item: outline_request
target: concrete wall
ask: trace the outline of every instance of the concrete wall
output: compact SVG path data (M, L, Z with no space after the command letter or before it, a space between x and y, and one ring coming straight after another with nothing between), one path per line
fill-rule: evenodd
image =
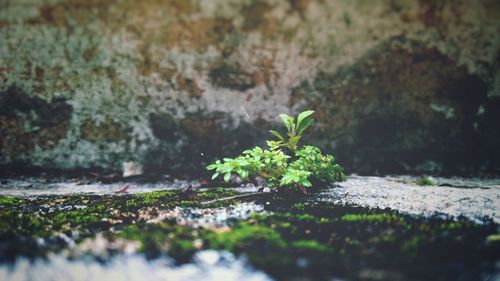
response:
M306 109L316 109L316 122L307 141L333 153L349 172L367 173L408 172L495 172L500 168L500 75L498 71L500 59L500 2L492 0L473 1L329 0L252 1L248 0L173 1L149 0L0 0L0 164L19 163L55 168L96 168L119 169L123 161L136 161L155 170L195 172L215 157L230 156L265 139L267 130L279 126L278 113L296 113Z

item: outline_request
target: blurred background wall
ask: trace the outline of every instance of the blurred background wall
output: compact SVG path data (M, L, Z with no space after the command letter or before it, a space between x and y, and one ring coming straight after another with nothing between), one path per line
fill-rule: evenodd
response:
M268 130L280 126L277 115L282 112L295 114L305 109L314 109L316 122L304 141L317 145L329 153L333 153L348 172L367 174L387 173L498 174L500 166L500 3L495 0L446 1L440 0L405 1L401 0L372 1L368 0L256 0L165 1L159 0L0 0L0 163L68 169L91 168L120 169L122 161L137 161L150 171L200 173L204 165L216 157L233 156L242 149L264 143Z

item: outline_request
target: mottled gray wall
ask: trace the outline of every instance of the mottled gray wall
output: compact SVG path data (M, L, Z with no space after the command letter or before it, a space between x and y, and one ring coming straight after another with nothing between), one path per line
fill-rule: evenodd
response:
M0 0L0 163L21 163L59 168L84 168L95 167L118 169L123 161L137 161L152 169L195 171L214 157L231 156L239 150L263 141L267 130L278 124L277 113L294 113L310 108L317 110L315 125L308 140L335 154L350 172L368 172L447 171L455 173L467 171L493 171L499 169L500 76L498 72L500 55L500 2L493 0L448 1L294 0L287 1L213 0L209 1L113 0Z

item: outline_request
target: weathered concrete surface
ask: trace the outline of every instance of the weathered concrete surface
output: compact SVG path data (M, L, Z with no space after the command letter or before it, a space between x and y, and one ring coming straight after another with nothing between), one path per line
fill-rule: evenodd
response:
M338 205L350 205L384 209L388 208L402 213L429 217L435 215L444 215L457 219L462 217L479 223L485 220L491 220L496 223L500 223L500 179L448 178L433 178L437 186L420 186L416 184L418 178L410 176L386 177L365 177L352 175L348 177L347 181L337 183L332 187L312 196L310 200L314 202L329 202ZM65 181L47 183L45 179L35 178L24 179L4 179L0 185L0 195L33 198L41 196L83 194L112 195L118 190L125 186L126 182L120 182L105 184L98 182L91 182L83 183L76 181L69 182ZM263 206L253 203L242 203L239 205L223 208L202 209L190 208L178 208L160 213L155 220L174 219L181 224L185 223L217 226L232 218L244 219L252 212L264 212ZM190 184L196 187L200 185L198 181L164 181L155 183L131 183L127 193L133 194L165 190L178 190ZM247 187L228 188L228 190L244 193L257 193L258 187L251 185Z
M3 180L0 184L0 194L7 196L23 196L28 197L32 196L55 195L68 195L80 193L84 193L100 195L112 194L121 189L129 183L125 182L116 182L107 184L103 184L98 182L88 182L75 180L56 182L48 182L42 178L27 178L25 179L9 179ZM132 194L139 193L163 190L170 190L179 189L190 184L196 185L197 181L191 181L184 180L180 181L165 181L154 183L130 184L126 192Z
M444 215L458 218L462 217L479 222L490 219L496 223L500 223L500 179L483 182L479 180L437 179L437 184L453 186L420 186L415 183L415 179L407 178L401 178L362 177L352 176L345 182L336 184L335 188L326 191L319 195L319 201L325 200L337 204L342 204L384 209L388 208L409 214L429 216L438 215Z
M499 161L500 78L498 70L500 22L500 4L496 1L485 0L479 1L291 1L171 1L151 0L139 1L23 0L5 0L0 3L0 164L20 162L25 164L68 169L92 167L118 169L123 161L137 161L152 169L164 171L195 171L214 157L229 155L262 140L266 130L278 124L276 115L281 112L295 113L308 107L317 110L316 123L310 139L330 152L335 152L348 171L365 173L418 171L447 172L497 172Z

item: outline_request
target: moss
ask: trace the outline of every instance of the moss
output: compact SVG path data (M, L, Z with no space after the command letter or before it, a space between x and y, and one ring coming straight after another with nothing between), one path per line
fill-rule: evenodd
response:
M500 234L491 234L486 237L486 241L487 243L491 243L500 244Z
M442 223L440 227L443 230L454 230L462 228L464 228L464 224L463 223L453 222L450 222L446 223ZM474 225L472 224L467 226L470 228L474 228Z
M255 224L241 223L228 232L224 232L219 234L213 234L208 237L210 246L217 249L225 249L230 251L241 252L244 250L248 250L257 244L261 247L270 249L279 249L285 247L286 243L278 232L271 228Z
M148 216L146 211L171 209L177 206L207 207L198 201L186 200L179 191L161 191L149 193L102 196L85 195L44 197L25 201L0 196L0 200L10 205L0 205L0 246L7 245L8 251L0 252L0 260L7 255L20 255L22 248L31 253L43 254L43 249L64 249L50 238L57 233L63 233L78 242L101 231L107 239L121 238L139 242L141 252L149 258L154 258L164 255L172 256L178 263L188 262L197 250L206 249L228 250L238 255L245 255L249 262L277 279L286 280L291 278L321 280L336 276L346 279L357 279L359 271L376 268L383 272L396 272L406 280L415 275L443 279L452 279L468 272L485 272L493 268L497 257L496 250L496 225L476 225L467 221L456 221L439 218L421 218L403 215L394 212L354 207L342 207L326 203L300 202L278 195L266 208L270 213L252 215L249 219L241 221L228 221L228 228L208 228L180 225L172 218L156 223L146 223L141 217ZM236 194L230 191L214 190L196 193L202 202ZM38 237L46 239L46 246L34 246ZM214 205L225 206L239 201L221 201ZM270 197L259 198L244 197L250 200L271 201ZM462 264L458 270L453 264ZM78 236L73 236L74 231L78 232Z
M28 236L33 238L44 237L48 236L52 234L52 226L47 223L42 216L36 213L23 213L15 211L0 211L0 221L2 221L0 231L0 240L5 239L10 239L15 238L24 237Z
M53 228L58 229L67 227L70 228L78 228L87 226L91 223L93 223L101 220L110 214L107 212L101 212L104 211L100 208L92 207L94 208L87 208L75 210L67 211L56 212L56 215L52 216L49 216L49 220L48 222Z
M0 196L0 207L7 207L10 205L16 205L21 203L25 200L18 198L10 197Z
M421 242L421 238L418 236L412 236L412 237L403 243L401 247L401 250L405 252L414 256L415 255L417 250L418 250L419 244Z
M42 249L57 250L66 247L53 238L61 232L77 242L102 231L108 239L121 238L137 241L141 244L140 251L150 258L166 255L172 256L180 263L189 261L198 249L222 249L246 256L249 262L277 279L303 278L315 280L337 276L347 279L357 279L356 273L362 270L373 268L410 276L418 270L422 271L419 276L433 276L437 270L437 278L450 279L466 272L482 272L479 267L494 265L497 229L495 225L476 225L467 221L432 218L421 218L404 215L389 211L352 207L338 206L324 202L306 201L285 195L264 194L239 200L219 201L210 205L214 207L221 207L247 200L260 202L270 213L252 215L249 219L241 221L228 220L228 228L205 228L177 224L174 217L154 224L145 222L161 211L181 207L207 208L201 202L232 196L236 192L220 189L196 192L200 200L189 200L180 191L159 191L147 193L97 196L93 195L55 196L40 197L30 200L5 197L0 197L0 245L12 250L0 252L0 260L7 255L18 255L23 252L17 249L22 247L33 254ZM46 246L34 246L37 238L44 238ZM448 270L454 263L463 265L454 272Z
M271 270L273 267L282 268L292 263L292 261L288 256L283 254L286 250L287 242L278 231L271 227L259 224L255 224L246 222L242 222L234 226L230 231L219 233L208 233L204 238L210 248L226 250L239 254L244 254L249 260L253 264L258 267Z
M468 260L470 254L482 255L476 244L484 239L485 234L495 230L489 226L479 229L473 224L466 222L437 219L418 219L391 212L377 211L358 208L303 204L297 211L292 205L275 207L270 215L253 215L250 220L234 224L230 230L221 233L211 232L202 235L206 246L217 249L224 249L245 255L251 263L279 279L294 276L308 276L313 279L336 272L345 272L345 268L360 263L366 263L368 267L389 268L396 264L401 268L397 271L414 272L414 264L426 263L431 258L438 266L459 260ZM296 264L300 259L305 259L308 273L297 271ZM452 254L447 254L450 248L454 249ZM286 209L294 212L282 212ZM463 239L470 239L466 243ZM432 270L428 264L427 269Z
M91 235L99 230L107 230L111 225L108 220L117 220L127 224L135 220L141 210L153 207L161 209L172 209L176 207L190 207L205 208L226 206L239 202L235 200L229 201L222 201L207 205L199 204L203 201L217 199L234 195L234 191L217 190L198 192L199 200L186 200L179 191L160 191L136 194L114 195L97 196L93 195L56 196L41 197L31 200L0 196L0 220L3 227L0 230L0 237L14 237L18 235L30 237L37 237L50 236L60 231L68 231L76 228L85 235Z
M330 250L331 250L331 248L324 244L317 242L319 241L313 240L296 240L298 241L294 241L291 245L292 248L300 250L309 250L313 251L324 252Z
M292 209L293 208L297 210L304 210L304 204L302 203L296 203L292 205Z
M50 207L54 210L48 210L44 208L35 208L39 202L35 200L30 202L26 207L25 203L17 205L13 204L9 207L13 209L0 211L0 220L5 221L5 227L0 230L0 238L10 237L25 238L49 237L54 235L59 232L66 232L72 230L79 230L83 236L92 234L101 229L108 229L103 225L97 225L104 219L111 216L110 209L103 205L89 206L82 208L64 208Z
M396 237L392 234L390 230L373 237L369 240L370 242L375 244L388 243L393 243L396 239ZM354 240L353 243L349 243L349 245L358 245L357 240Z
M178 192L172 191L160 191L158 192L149 192L137 194L132 195L130 201L137 201L145 205L155 205L161 203L165 203L169 201L170 201L178 196Z
M159 256L162 252L166 252L180 262L188 262L196 250L194 242L198 235L190 227L178 226L171 222L164 222L159 224L131 225L125 227L120 230L119 236L126 239L140 242L140 251L144 253L148 258L154 258Z
M314 221L315 219L316 218L312 215L310 214L297 214L296 216L295 214L295 219L297 219L299 221Z
M383 213L381 214L346 214L341 217L341 220L347 222L364 222L374 224L386 223L391 224L404 224L405 222L404 217L400 215L395 214L391 214Z

